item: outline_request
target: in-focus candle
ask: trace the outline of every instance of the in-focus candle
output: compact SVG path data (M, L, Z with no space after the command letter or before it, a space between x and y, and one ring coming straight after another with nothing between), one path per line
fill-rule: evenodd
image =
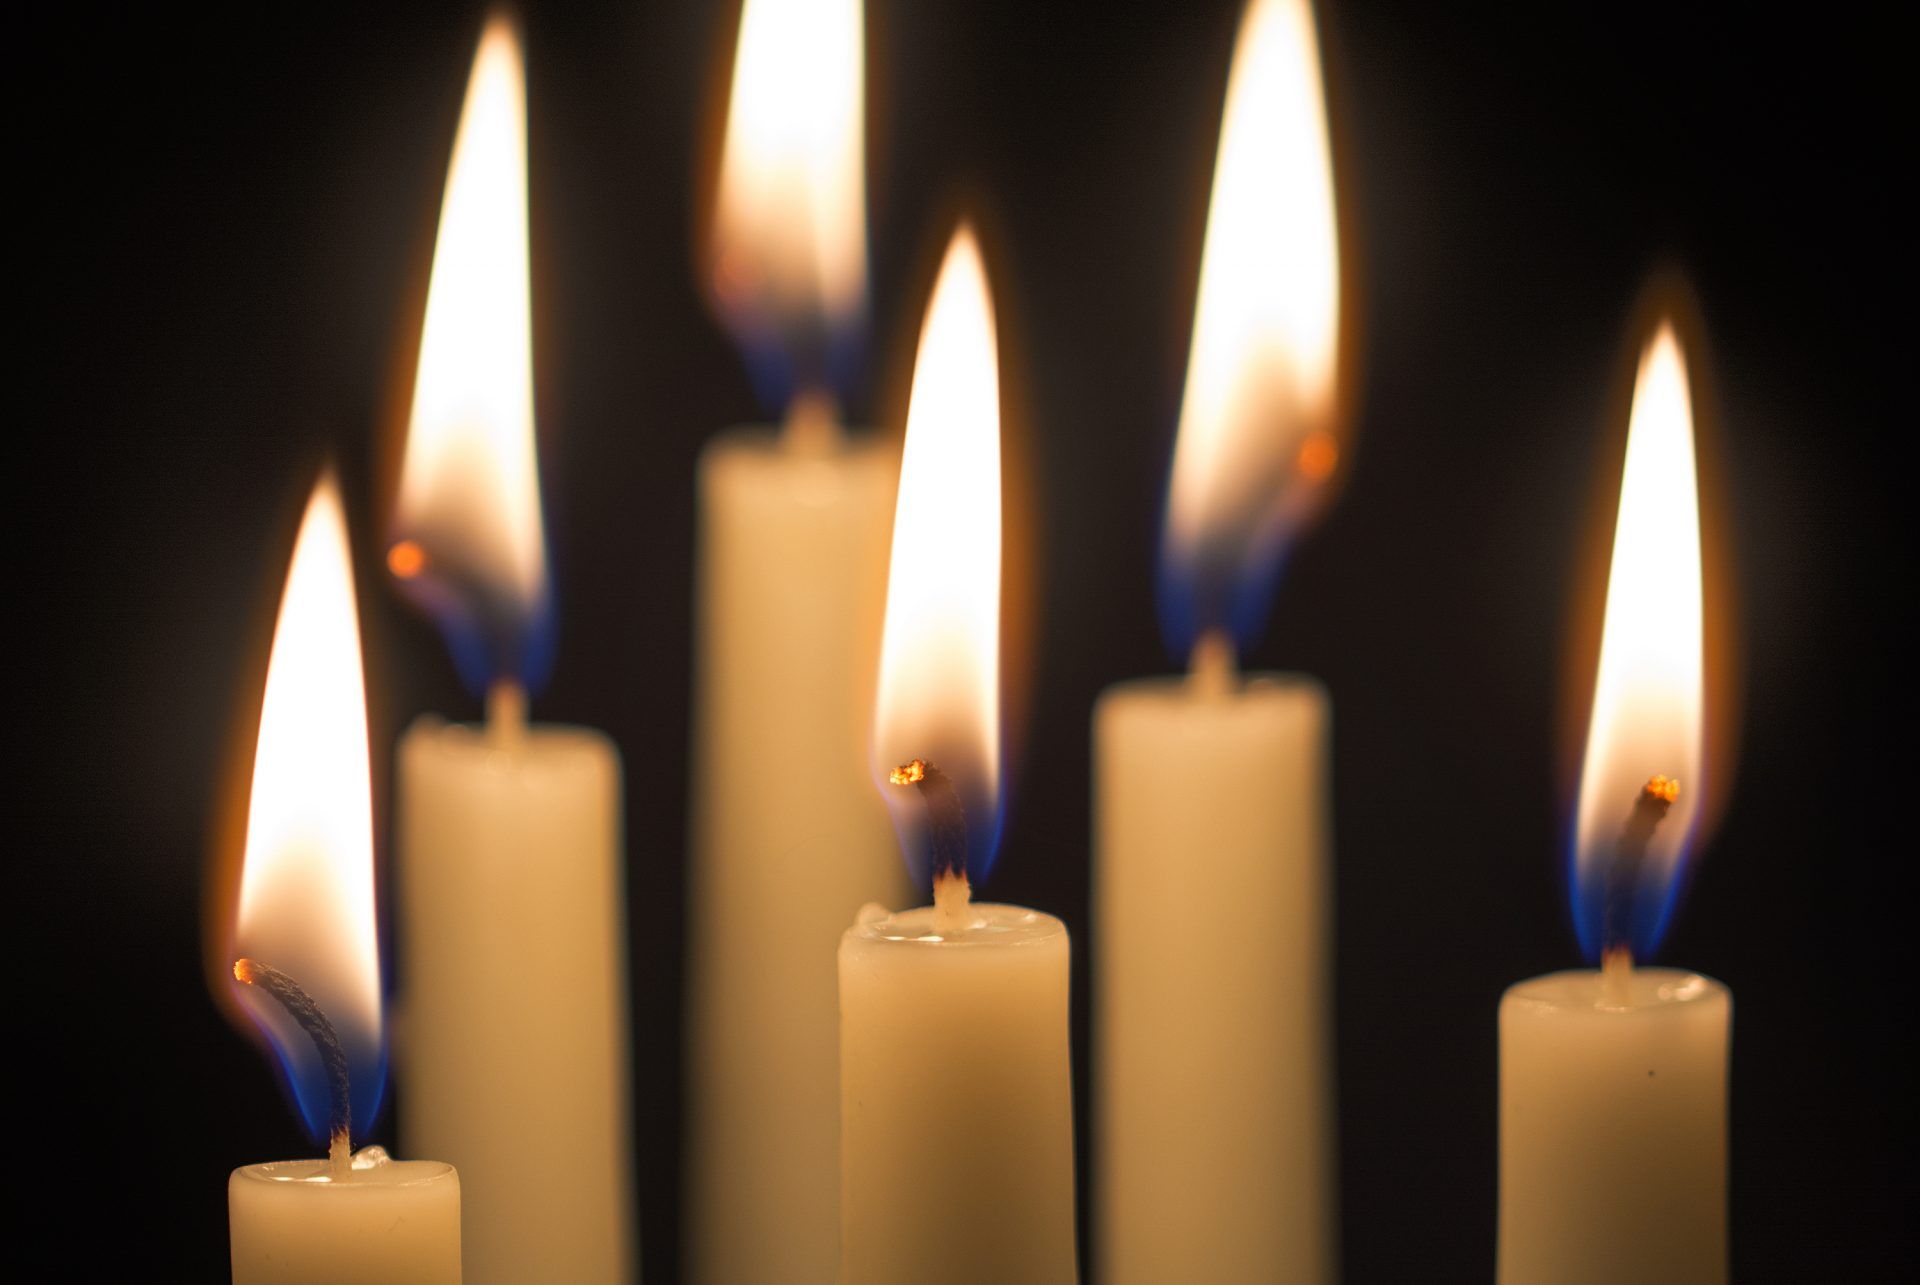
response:
M1594 1285L1622 1281L1720 1285L1726 1280L1727 1100L1732 999L1727 987L1695 973L1639 966L1658 944L1703 823L1707 694L1702 551L1690 381L1677 325L1663 314L1641 347L1607 584L1606 603L1573 838L1570 882L1581 943L1600 968L1549 974L1510 987L1500 1006L1500 1202L1497 1275L1501 1285Z
M972 231L963 226L949 243L917 348L896 514L872 747L876 780L894 812L905 853L933 886L934 905L895 914L871 905L841 937L839 953L841 1133L841 1280L851 1285L899 1281L1066 1283L1076 1279L1068 1012L1069 940L1059 919L1020 907L972 903L971 883L984 876L997 847L1001 789L999 608L1001 539L1000 415L996 334L985 268Z
M458 1285L461 1279L461 1183L451 1164L430 1161L394 1162L377 1145L352 1154L352 1139L374 1123L384 1085L384 1045L365 695L351 561L339 495L330 477L317 487L305 511L277 617L254 759L243 856L230 934L219 934L218 967L229 996L280 1062L301 1117L327 1157L251 1165L233 1170L228 1187L232 1277L237 1285L311 1285L348 1280L376 1285Z

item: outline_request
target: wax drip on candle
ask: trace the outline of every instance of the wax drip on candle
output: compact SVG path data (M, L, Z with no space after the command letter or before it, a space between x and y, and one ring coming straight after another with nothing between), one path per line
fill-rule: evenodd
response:
M967 832L964 808L950 778L925 760L917 758L890 771L889 784L916 787L928 812L936 928L945 936L965 930L970 921L970 885L967 874Z
M351 1130L350 1077L347 1057L331 1022L317 1003L294 979L277 969L248 958L240 958L233 964L233 975L239 983L260 988L279 1003L312 1040L327 1074L330 1092L329 1162L335 1177L345 1176L351 1165Z
M1680 794L1680 784L1676 779L1655 774L1637 794L1609 871L1602 926L1602 967L1603 993L1608 1003L1624 1006L1630 999L1628 987L1633 963L1630 937L1631 907L1647 850L1656 829Z

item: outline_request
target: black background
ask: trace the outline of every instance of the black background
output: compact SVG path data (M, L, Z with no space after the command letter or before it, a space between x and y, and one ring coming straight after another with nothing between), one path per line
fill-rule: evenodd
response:
M1912 602L1895 496L1913 423L1891 412L1910 257L1890 196L1912 140L1896 142L1890 35L1829 4L1776 24L1748 5L1405 3L1335 4L1326 22L1365 338L1360 418L1345 495L1292 560L1253 663L1316 672L1336 697L1340 1073L1346 1268L1352 1282L1487 1279L1495 1202L1495 1002L1507 983L1576 961L1559 878L1560 688L1596 473L1617 466L1606 418L1635 291L1656 259L1684 261L1703 299L1725 427L1726 538L1736 554L1744 727L1730 805L1662 956L1725 979L1739 999L1732 1102L1734 1278L1755 1283L1888 1277L1911 1206L1907 964L1905 686L1889 664ZM14 993L29 1013L9 1037L14 1155L56 1199L22 1234L95 1270L224 1272L226 1171L304 1148L264 1065L208 1001L200 958L201 871L235 721L257 697L268 621L302 494L329 453L343 469L361 552L381 826L392 738L417 711L472 711L435 634L388 592L372 554L383 441L417 311L454 121L481 13L470 5L266 5L218 17L190 6L82 7L13 30L14 353L11 428L15 761L8 792ZM1150 589L1156 527L1236 4L877 0L870 7L874 370L854 410L898 431L903 364L956 193L985 205L1028 450L1038 609L1025 765L991 894L1062 913L1087 960L1087 714L1104 684L1165 668ZM627 752L639 1162L646 1275L675 1278L693 459L713 429L759 416L741 361L703 306L691 258L702 119L731 6L628 2L534 7L527 13L539 423L562 614L556 675L538 713L606 728ZM1076 977L1076 1073L1085 1096L1085 968Z

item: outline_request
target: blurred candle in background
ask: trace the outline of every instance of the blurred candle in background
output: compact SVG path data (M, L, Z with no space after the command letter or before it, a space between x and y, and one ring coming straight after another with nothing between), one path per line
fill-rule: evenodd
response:
M916 356L892 549L871 762L910 861L932 881L934 905L892 914L870 904L844 934L839 949L842 1209L840 1280L848 1285L1072 1282L1076 1279L1068 1012L1070 946L1060 919L1021 907L971 902L971 883L984 877L996 852L1001 818L1000 667L1001 496L999 367L993 307L981 254L970 229L954 236L933 291Z
M831 944L861 903L906 895L887 817L866 776L866 753L896 465L892 444L842 430L835 395L854 367L866 325L863 24L861 0L746 0L741 16L704 263L716 309L744 350L764 400L786 408L784 427L735 429L713 440L700 459L689 935L687 1241L691 1279L713 1285L832 1282L838 1251L836 1008Z
M487 693L487 722L476 727L424 716L400 740L397 802L404 1015L399 1041L403 1137L411 1148L452 1158L464 1176L468 1216L467 1277L480 1285L548 1280L589 1284L630 1280L636 1270L620 770L616 749L598 731L527 724L526 692L546 675L552 641L550 595L535 452L528 268L524 79L520 40L508 21L490 20L479 45L450 167L431 277L388 565L403 591L438 620L468 685Z
M1286 547L1323 500L1340 455L1342 327L1339 242L1317 32L1307 0L1252 0L1244 14L1226 96L1164 532L1160 603L1169 644L1191 662L1188 676L1125 682L1103 694L1094 712L1095 1189L1098 1271L1107 1282L1324 1282L1337 1276L1337 1204L1331 1022L1327 693L1312 677L1236 673L1236 651L1258 633Z
M243 854L230 932L216 933L213 967L231 1004L245 1012L274 1056L309 1134L328 1158L252 1165L234 1170L229 1181L231 1267L235 1285L315 1285L349 1280L376 1285L457 1285L461 1278L461 1185L453 1166L435 1161L394 1162L377 1146L352 1154L351 1138L367 1134L382 1104L385 1058L366 707L351 556L338 491L330 477L317 486L305 510L277 616L254 757Z
M1690 380L1676 326L1663 316L1641 349L1617 511L1598 664L1580 779L1570 881L1580 942L1601 968L1550 974L1511 987L1500 1004L1500 1199L1498 1278L1502 1285L1593 1285L1624 1280L1713 1285L1726 1281L1727 1096L1732 996L1722 984L1691 972L1638 966L1660 941L1699 836L1705 800L1707 689L1703 567Z

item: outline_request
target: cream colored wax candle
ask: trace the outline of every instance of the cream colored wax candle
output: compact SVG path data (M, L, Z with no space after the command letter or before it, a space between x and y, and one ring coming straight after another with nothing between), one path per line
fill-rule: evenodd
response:
M1621 995L1608 996L1598 969L1554 973L1510 987L1500 1005L1500 1148L1499 1281L1504 1285L1604 1285L1632 1281L1703 1285L1726 1280L1727 1061L1733 1001L1726 987L1703 976L1669 969L1640 968Z
M1598 970L1554 973L1512 986L1500 1005L1500 1202L1497 1276L1502 1285L1595 1285L1623 1281L1721 1285L1727 1278L1727 1106L1732 998L1727 988L1695 973L1634 965L1659 943L1690 848L1700 840L1704 800L1706 685L1703 577L1690 382L1676 324L1663 314L1640 348L1575 827L1571 884L1581 941L1602 963Z
M392 1162L379 1146L351 1154L351 1135L374 1120L384 1084L384 1044L365 697L351 560L338 492L329 477L317 487L304 515L277 618L263 701L231 935L220 934L217 964L229 997L248 1015L281 1062L301 1112L315 1136L327 1139L328 1158L253 1165L233 1170L229 1183L231 1268L236 1285L310 1285L346 1281L383 1285L456 1285L462 1279L460 1178L446 1162Z
M1191 659L1189 677L1121 683L1103 694L1094 712L1094 1193L1098 1273L1108 1282L1330 1282L1339 1272L1332 1043L1327 693L1310 677L1236 674L1235 643L1255 633L1285 547L1320 503L1338 457L1341 310L1339 245L1317 36L1308 0L1250 0L1229 77L1163 535L1162 610L1171 646Z
M401 1077L401 1136L411 1150L446 1157L461 1168L467 1219L466 1275L481 1285L552 1281L597 1285L631 1279L636 1271L620 757L605 736L582 728L526 725L526 687L545 676L551 610L534 439L522 55L512 26L498 17L488 24L478 50L449 173L430 285L388 564L403 590L439 620L468 683L491 694L484 728L421 718L398 745L397 835L403 1011L395 1042Z
M829 945L862 903L905 898L908 887L883 805L867 780L866 759L897 454L893 445L841 428L828 388L861 326L866 285L862 0L749 0L743 5L715 193L708 261L715 305L776 397L797 389L783 428L726 432L703 451L698 476L695 679L689 881L686 1190L689 1279L709 1285L816 1285L833 1280L837 1261L838 1085L834 977Z
M444 1162L392 1162L378 1146L357 1153L343 1176L326 1160L276 1162L236 1168L228 1182L232 1280L237 1285L461 1285L461 1197L459 1175Z
M1327 774L1328 700L1311 679L1258 674L1237 685L1208 686L1206 678L1140 681L1109 689L1095 711L1096 1005L1102 1278L1114 1281L1322 1281L1334 1278L1337 1244L1331 1029Z
M909 1279L924 1285L1074 1281L1075 1273L1071 1089L1068 1038L1070 940L1064 925L1052 916L1013 906L974 904L961 929L941 929L932 906L890 915L873 906L843 935L839 951L843 1136L842 1280L849 1285L885 1285Z
M852 1285L897 1281L1059 1283L1075 1280L1072 1120L1067 1026L1070 949L1065 926L1051 916L1013 906L971 904L970 877L983 875L997 844L1000 783L999 652L1001 517L998 366L992 304L980 250L969 227L955 234L940 269L917 350L896 511L873 738L873 763L911 857L927 861L936 901L931 907L891 915L872 905L842 937L839 954L841 1126L841 1280Z
M477 1282L630 1280L635 1270L622 839L618 754L607 738L588 729L542 726L515 729L510 714L495 713L486 728L423 718L401 738L398 759L405 1021L399 1037L404 1142L416 1153L446 1156L461 1168L467 1205L469 1278Z

